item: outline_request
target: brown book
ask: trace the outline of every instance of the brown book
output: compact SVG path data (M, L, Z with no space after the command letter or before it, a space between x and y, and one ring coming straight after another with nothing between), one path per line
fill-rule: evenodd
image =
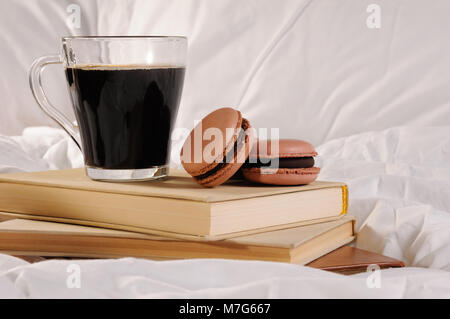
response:
M404 267L404 262L382 255L365 250L356 248L349 246L344 246L329 253L306 265L311 267L345 274L353 274L361 272L365 272L370 265L376 265L380 267L380 269L399 267Z
M183 172L174 171L168 180L160 181L125 183L112 183L93 181L88 178L82 169L72 169L40 172L4 174L0 175L0 211L11 217L52 221L123 230L191 240L214 240L245 235L253 233L298 226L338 219L347 212L347 186L342 183L317 181L309 185L282 187L250 184L244 181L235 181L213 188L202 188Z
M301 264L305 264L350 242L354 239L354 217L346 216L338 220L244 236L213 242L204 242L173 239L131 232L41 221L16 219L0 223L0 252L12 255L105 258L133 257L153 259L215 258L274 261Z

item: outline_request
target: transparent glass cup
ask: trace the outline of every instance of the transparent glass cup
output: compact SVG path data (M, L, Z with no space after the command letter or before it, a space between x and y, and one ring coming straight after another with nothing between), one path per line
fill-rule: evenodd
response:
M187 41L186 37L162 36L153 37L137 36L126 36L122 37L62 37L62 53L58 55L48 55L35 60L30 70L29 79L32 92L40 108L66 131L80 148L83 153L87 175L93 180L116 181L129 181L158 179L167 176L168 164L170 157L170 137L178 110L184 79L187 51ZM47 99L41 83L41 72L49 64L63 64L77 124L72 122Z

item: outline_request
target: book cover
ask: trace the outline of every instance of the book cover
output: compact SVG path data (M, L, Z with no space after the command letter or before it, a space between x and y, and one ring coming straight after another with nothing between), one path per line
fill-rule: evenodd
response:
M221 258L251 260L265 260L304 264L348 243L354 239L354 217L347 216L334 221L261 233L212 242L189 241L137 233L92 227L39 221L15 219L0 223L0 252L16 255L59 256L102 258L136 257L154 259L211 258Z
M88 178L82 169L71 169L28 173L0 174L0 210L5 216L61 222L116 229L194 240L214 240L239 236L246 234L333 220L345 214L347 210L347 186L342 183L317 181L309 185L281 187L251 184L244 181L234 181L215 188L203 188L195 183L191 178L181 171L173 171L168 180L160 181L125 183L113 183L93 181Z

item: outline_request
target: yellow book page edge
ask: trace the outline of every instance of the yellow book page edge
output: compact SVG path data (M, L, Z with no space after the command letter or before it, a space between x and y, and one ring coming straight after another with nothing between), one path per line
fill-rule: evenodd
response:
M344 215L347 214L348 208L348 196L349 198L348 186L346 185L342 185L342 193L343 205L343 209L340 215Z

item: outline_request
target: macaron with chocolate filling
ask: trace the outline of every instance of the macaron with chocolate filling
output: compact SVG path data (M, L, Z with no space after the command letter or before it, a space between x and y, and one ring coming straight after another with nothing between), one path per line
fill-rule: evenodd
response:
M314 148L310 143L301 140L279 139L278 151L272 149L272 140L260 140L253 148L246 163L243 165L242 170L244 177L249 181L257 183L276 185L301 185L308 184L316 180L321 169L314 166L315 162L314 157L318 155Z
M191 132L187 138L183 146L180 154L183 167L193 178L196 182L205 187L214 187L222 184L232 177L241 167L248 157L254 141L253 134L250 124L242 115L239 111L232 108L221 108L204 117Z

